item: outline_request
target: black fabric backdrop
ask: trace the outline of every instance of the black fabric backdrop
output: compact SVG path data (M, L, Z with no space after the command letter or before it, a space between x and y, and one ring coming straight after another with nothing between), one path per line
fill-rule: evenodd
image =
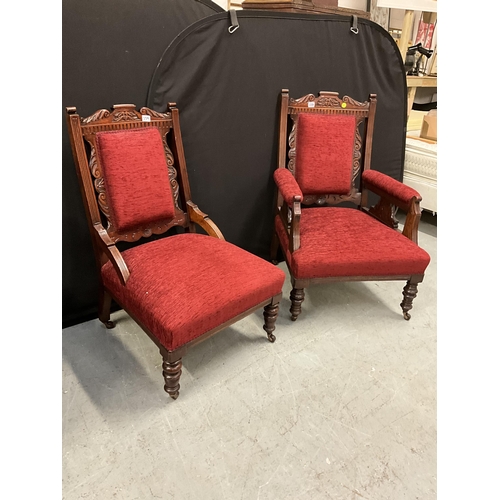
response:
M273 203L275 191L272 174L277 165L278 116L279 95L283 87L289 89L292 98L324 90L336 91L362 101L367 100L370 92L378 95L373 148L372 167L397 179L402 180L406 126L406 79L399 51L391 36L377 24L363 19L358 20L359 34L350 31L352 20L351 16L321 16L310 14L278 14L262 11L237 11L239 27L232 35L228 31L230 23L227 13L214 15L199 21L184 31L164 53L152 80L147 105L159 111L166 109L167 102L174 101L178 105L193 199L218 225L227 239L251 252L268 259L272 233Z
M83 321L97 316L97 277L91 243L72 156L65 118L65 106L76 106L81 116L87 116L101 108L107 108L118 103L133 103L139 106L145 105L150 82L158 61L166 47L185 28L198 20L224 10L209 0L64 0L62 4L62 163L62 241L63 245L62 270L62 299L63 327Z
M292 14L273 14L261 11L237 11L240 27L232 34L228 33L229 15L209 0L135 0L86 0L66 0L63 4L63 107L76 106L82 117L116 103L129 102L164 111L168 102L176 101L180 110L182 129L193 199L219 226L228 240L264 258L268 258L272 231L273 189L272 172L276 168L278 125L278 96L282 88L289 88L292 98L326 89L364 101L372 91L378 94L372 167L398 179L402 178L406 124L406 81L399 51L389 34L376 24L362 19L358 20L359 34L350 32L351 17ZM63 327L97 317L97 274L65 123L63 123Z

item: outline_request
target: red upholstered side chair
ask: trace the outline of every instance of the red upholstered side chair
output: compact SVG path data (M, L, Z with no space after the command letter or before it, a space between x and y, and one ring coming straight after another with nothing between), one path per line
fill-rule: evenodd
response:
M421 197L415 190L378 171L370 170L370 162L376 103L376 94L371 94L366 102L360 103L347 96L340 99L337 92L320 92L318 97L310 94L298 99L290 98L287 89L281 92L281 101L278 169L274 173L278 194L271 257L275 262L280 245L289 269L293 288L290 295L292 320L297 320L305 296L304 289L313 284L328 281L405 280L401 307L405 319L410 320L409 311L430 260L428 253L418 246L418 226L421 213L419 204ZM396 206L407 213L402 233L398 231L398 223L395 217ZM368 189L380 197L376 206L367 207ZM353 202L342 206L335 206L342 202ZM355 187L359 177L359 188Z
M108 329L115 326L110 319L110 307L113 299L135 320L157 345L163 357L163 373L166 392L174 399L178 398L182 359L189 348L260 308L264 308L264 327L269 341L275 342L274 329L285 276L282 270L226 241L218 228L192 201L185 161L177 108L171 103L165 115L144 107L138 112L133 104L114 105L111 111L103 109L86 118L81 118L74 108L66 108L71 143L97 263L100 285L99 318ZM177 234L142 242L120 252L119 245L164 233L176 226L185 229ZM196 234L195 224L200 226L207 234Z

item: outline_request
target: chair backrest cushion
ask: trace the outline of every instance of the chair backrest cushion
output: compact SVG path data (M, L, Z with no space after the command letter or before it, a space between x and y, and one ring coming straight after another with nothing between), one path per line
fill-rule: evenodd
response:
M309 113L299 113L297 120L295 177L304 194L350 194L352 183L354 145L356 129L356 121L354 115L328 115Z
M111 218L117 232L125 231L160 220L170 219L174 217L175 211L163 141L157 128L152 127L135 130L113 131L97 133L95 142L96 150L103 176Z

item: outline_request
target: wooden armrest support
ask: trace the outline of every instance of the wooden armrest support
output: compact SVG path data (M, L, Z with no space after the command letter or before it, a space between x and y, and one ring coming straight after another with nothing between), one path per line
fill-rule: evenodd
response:
M95 224L94 227L97 234L96 242L97 241L102 252L108 257L116 271L122 284L124 286L130 276L130 272L121 254L118 249L113 243L103 226L100 224Z
M288 248L290 253L292 253L300 248L300 229L301 207L301 200L300 196L296 196L291 207L289 207L285 200L282 201L282 205L278 212L278 215L288 238Z
M209 235L217 238L221 240L225 240L225 239L222 233L215 223L204 213L199 209L197 205L190 200L188 200L186 204L189 218L191 221L199 225Z
M418 228L421 216L420 200L413 200L411 204L407 213L405 222L402 233L404 235L417 244L418 244Z
M290 253L294 252L300 248L300 229L301 207L301 196L295 196L294 198L292 212L292 219L290 227L290 231L289 244Z
M371 191L380 196L379 202L374 206L369 208L367 212L385 224L396 229L398 228L398 222L395 217L395 207L405 210L407 214L402 234L418 244L418 227L421 215L420 203L421 197L417 191L410 187L380 172L371 170L363 172L363 187Z

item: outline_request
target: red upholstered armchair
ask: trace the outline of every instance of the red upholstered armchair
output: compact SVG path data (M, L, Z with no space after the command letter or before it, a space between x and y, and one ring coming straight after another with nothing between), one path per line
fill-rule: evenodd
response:
M114 105L111 111L103 109L86 118L81 118L74 108L67 108L67 120L73 152L97 263L100 286L99 318L108 329L115 326L110 319L110 307L113 299L135 320L157 345L163 357L163 373L166 392L174 399L178 398L182 359L188 348L264 306L264 327L269 341L275 342L274 330L285 274L273 265L226 241L218 228L192 201L183 148L177 107L171 103L166 114L143 108L138 112L133 104ZM135 245L123 251L118 250L122 242L135 242L154 234L161 235L175 227L183 228L184 232ZM201 227L208 234L196 234L195 224Z
M297 320L305 296L304 289L312 284L327 281L405 280L401 307L405 319L410 320L409 311L430 260L428 253L418 246L418 225L420 218L420 194L413 189L378 171L370 170L370 164L376 102L376 94L371 94L366 102L360 103L347 96L340 99L337 92L320 92L318 97L310 94L298 99L289 98L288 90L282 90L281 97L279 152L278 168L274 173L277 190L277 203L271 256L275 263L280 246L289 269L293 288L290 295L292 320ZM395 217L396 207L406 212L405 224L401 234ZM380 197L376 206L367 207L368 189ZM355 185L359 177L359 190ZM352 202L338 206L342 202Z

